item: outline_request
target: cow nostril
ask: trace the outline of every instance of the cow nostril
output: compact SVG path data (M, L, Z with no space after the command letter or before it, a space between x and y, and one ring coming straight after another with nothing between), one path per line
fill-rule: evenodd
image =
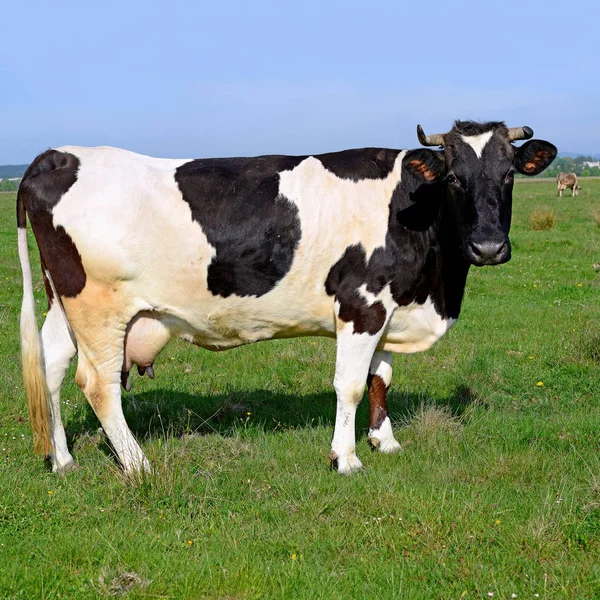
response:
M471 242L471 248L475 256L482 259L493 259L505 252L507 245L507 241L502 241L500 242L487 242L479 243Z

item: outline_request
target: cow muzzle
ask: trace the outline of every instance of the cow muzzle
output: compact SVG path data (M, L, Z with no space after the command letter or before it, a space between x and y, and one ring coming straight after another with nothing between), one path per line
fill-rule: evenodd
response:
M489 240L483 241L470 241L465 249L465 253L469 261L476 266L486 266L502 264L510 260L511 256L510 240L506 239L498 241L493 241Z

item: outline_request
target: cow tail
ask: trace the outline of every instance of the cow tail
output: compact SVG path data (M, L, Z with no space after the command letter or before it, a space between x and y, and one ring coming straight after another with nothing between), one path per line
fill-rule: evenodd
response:
M47 455L52 451L51 434L51 413L50 402L51 398L46 378L43 357L43 351L36 321L32 276L27 242L26 213L23 197L22 186L20 186L17 199L18 252L23 276L23 295L20 319L20 333L22 365L24 382L27 396L30 424L33 436L34 450L37 454Z

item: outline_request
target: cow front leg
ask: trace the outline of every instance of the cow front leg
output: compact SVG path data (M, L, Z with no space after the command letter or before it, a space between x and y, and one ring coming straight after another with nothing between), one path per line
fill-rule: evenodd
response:
M362 468L362 464L356 455L355 444L355 420L356 410L364 394L370 364L385 325L387 317L378 332L356 332L352 321L345 322L337 318L337 343L336 366L334 385L337 397L337 406L335 426L330 455L330 460L336 465L339 473L348 475Z
M370 426L368 438L370 444L384 453L391 453L401 450L400 445L394 437L387 406L387 393L392 379L392 353L385 351L376 351L373 356L369 369L368 384L368 391L370 411Z

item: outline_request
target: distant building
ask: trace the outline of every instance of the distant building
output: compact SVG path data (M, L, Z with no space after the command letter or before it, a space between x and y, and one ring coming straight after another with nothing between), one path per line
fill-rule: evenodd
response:
M600 161L584 161L583 164L583 166L587 168L596 167L600 168Z

